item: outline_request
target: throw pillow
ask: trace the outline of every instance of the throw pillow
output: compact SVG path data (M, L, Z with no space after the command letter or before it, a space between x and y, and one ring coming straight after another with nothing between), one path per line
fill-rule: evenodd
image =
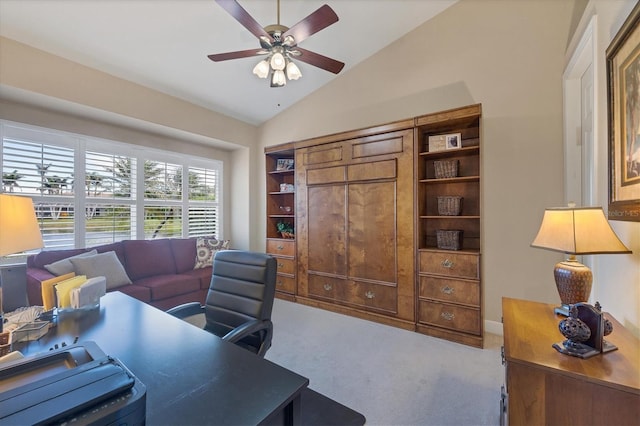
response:
M98 254L96 249L83 253L48 264L44 265L45 269L46 269L51 273L58 276L74 272L74 268L70 260L71 258L85 257L92 256Z
M93 256L81 258L74 258L70 259L74 267L76 274L80 275L85 275L89 278L93 278L99 276L104 276L106 279L106 286L107 290L111 289L132 283L120 261L114 251L102 253Z
M194 269L204 268L212 265L214 255L217 251L229 249L230 240L219 240L215 238L197 238L196 243L196 260Z

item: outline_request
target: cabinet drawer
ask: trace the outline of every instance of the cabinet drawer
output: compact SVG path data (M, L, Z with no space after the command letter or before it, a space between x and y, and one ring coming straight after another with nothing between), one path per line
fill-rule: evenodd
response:
M481 321L479 309L468 308L433 302L419 301L419 322L429 324L454 330L480 335L481 330L480 323Z
M382 285L362 282L345 281L344 284L337 287L335 296L336 300L363 307L375 309L393 313L397 313L397 288L393 286Z
M318 275L310 274L308 276L308 287L309 295L321 298L333 300L335 298L336 290L339 286L344 286L346 281L345 279L335 278Z
M296 283L295 278L291 277L285 276L278 274L276 278L276 290L279 291L288 293L293 294L295 290Z
M456 277L479 279L479 255L475 254L459 253L446 253L440 252L422 251L420 254L420 272L434 274Z
M276 255L291 256L295 256L295 241L293 240L289 241L277 239L268 239L267 242L267 253Z
M478 281L470 280L452 279L427 276L420 276L419 297L438 300L443 302L456 303L479 306L480 302L480 287Z
M293 275L295 274L295 266L296 264L295 259L276 257L277 265L277 273L281 273Z

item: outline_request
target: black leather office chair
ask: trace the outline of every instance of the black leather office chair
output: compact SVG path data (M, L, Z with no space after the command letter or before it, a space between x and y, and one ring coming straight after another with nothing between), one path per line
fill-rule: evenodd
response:
M166 311L179 318L184 318L198 314L204 314L206 321L204 329L263 357L271 345L273 327L271 316L275 293L276 272L277 268L276 260L272 256L262 253L234 250L224 250L216 253L213 262L213 273L205 305L201 306L198 302L188 303Z

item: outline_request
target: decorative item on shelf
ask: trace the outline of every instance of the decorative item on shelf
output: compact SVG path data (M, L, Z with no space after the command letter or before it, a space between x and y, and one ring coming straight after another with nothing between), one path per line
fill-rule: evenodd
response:
M276 171L286 171L293 170L294 168L294 159L277 159L276 166Z
M293 184L285 183L281 183L280 186L280 192L285 192L287 193L294 192L295 188Z
M459 160L441 160L439 161L434 161L434 169L436 179L451 178L458 177Z
M280 211L284 214L290 214L292 212L292 208L289 206L279 206Z
M459 250L462 248L462 244L463 230L436 230L436 236L437 248L447 250Z
M558 326L561 333L567 340L560 343L555 343L551 346L561 353L585 359L601 353L606 353L617 349L616 346L604 340L604 336L609 335L613 330L612 323L602 315L600 304L597 301L595 307L586 303L578 303L569 305L569 313L568 317L560 321Z
M459 196L437 196L438 206L438 211L439 215L450 216L457 216L461 214L463 197Z
M43 242L32 201L29 197L0 194L0 256L24 252L24 251L43 247ZM2 287L10 285L10 283L4 283L0 281L0 334L3 328Z
M6 355L10 352L11 352L11 345L9 341L10 335L11 333L7 331L8 332L0 332L0 357Z
M445 150L458 149L461 147L461 133L455 133L453 134L448 134L429 136L428 139L428 152L436 152Z
M276 226L279 233L281 234L282 238L288 239L292 239L295 238L294 229L290 222L280 221L279 221Z
M569 305L587 301L590 295L593 277L590 269L576 260L576 255L599 254L627 254L631 252L618 238L608 222L601 207L587 207L577 208L573 204L566 208L552 208L546 209L539 231L531 246L565 253L570 255L569 259L555 264L554 275L562 306L557 308L554 312L567 316Z

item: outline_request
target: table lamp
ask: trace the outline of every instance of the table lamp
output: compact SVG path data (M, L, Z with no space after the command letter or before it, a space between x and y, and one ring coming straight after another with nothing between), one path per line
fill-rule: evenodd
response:
M29 197L0 194L0 257L11 254L19 253L24 251L43 247L43 242L32 201ZM2 287L9 283L3 283L0 276L0 332L2 332L3 307L2 298Z
M601 207L586 207L578 208L572 206L565 208L552 208L546 209L539 231L531 246L570 254L569 259L555 264L554 275L562 306L555 309L555 313L569 316L569 305L587 301L590 295L593 277L590 269L576 260L576 255L627 253L632 253L617 237L606 218Z

